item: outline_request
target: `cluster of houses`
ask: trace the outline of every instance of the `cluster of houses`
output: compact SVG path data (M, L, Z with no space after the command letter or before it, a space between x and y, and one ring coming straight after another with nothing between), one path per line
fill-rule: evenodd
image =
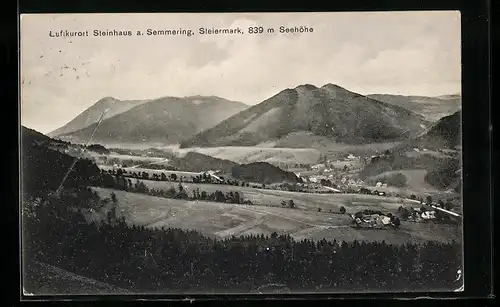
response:
M398 213L402 216L402 218L408 221L420 222L426 220L432 220L436 219L436 211L434 210L427 210L423 208L405 208L401 207L398 209Z
M387 188L387 183L377 182L376 185L377 188Z
M392 227L396 228L400 226L400 221L397 217L392 215L391 213L385 214L379 211L364 210L356 213L357 214L351 214L351 218L353 219L355 227L373 228L382 229L388 227Z
M425 148L421 149L416 147L412 149L416 152L422 152L420 151L426 152L429 150Z
M353 162L360 161L361 158L352 154L353 153L349 153L346 158L340 159L335 160L337 161L331 160L327 160L323 163L319 163L310 167L311 170L319 171L321 170L325 172L330 172L334 171L335 167L334 166L335 164L339 164L347 162Z

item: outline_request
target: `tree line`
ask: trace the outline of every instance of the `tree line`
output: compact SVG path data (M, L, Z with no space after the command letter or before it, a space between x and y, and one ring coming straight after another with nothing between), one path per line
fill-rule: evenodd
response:
M237 191L230 191L225 193L218 190L211 192L202 191L198 188L193 191L190 196L180 181L176 190L174 186L166 190L160 189L150 188L141 181L138 180L134 183L129 179L118 172L113 176L103 172L103 181L101 187L126 191L136 193L140 193L158 197L189 200L197 200L218 202L240 204L252 204L252 202L243 198L243 195Z
M140 172L128 171L119 168L115 170L102 170L101 173L105 175L105 174L122 176L130 178L147 180L158 181L164 181L183 182L188 183L211 184L219 184L237 186L248 187L250 186L248 182L241 181L237 180L232 180L228 178L218 177L221 180L215 178L208 174L204 173L197 175L190 176L187 178L184 176L180 176L174 173L167 175L163 172L159 174L157 173L150 174L145 171Z

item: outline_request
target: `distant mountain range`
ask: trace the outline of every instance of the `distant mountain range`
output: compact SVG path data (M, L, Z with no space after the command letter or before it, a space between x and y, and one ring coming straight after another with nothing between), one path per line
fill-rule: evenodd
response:
M181 147L253 146L268 142L277 141L298 133L307 132L317 136L338 142L363 144L407 139L416 136L431 124L421 116L401 107L375 100L347 90L337 85L328 84L320 88L307 84L291 89L286 89L272 97L235 115L181 143Z
M445 116L449 115L461 109L461 95L457 94L449 95L444 95L435 97L417 96L406 96L382 94L375 94L371 95L367 95L367 97L401 107L421 115L427 120L434 122Z
M111 144L134 144L155 143L169 145L180 144L182 148L197 147L241 146L265 145L269 147L283 147L308 148L314 144L330 144L334 143L363 144L392 141L403 141L416 137L441 118L460 110L461 100L460 94L434 97L389 95L377 94L365 96L355 93L333 84L328 84L321 87L306 84L290 89L286 89L258 104L250 107L240 102L236 102L213 96L167 97L150 100L120 100L110 97L103 98L62 127L51 132L49 136L77 143L85 142L89 138L102 114L107 109L104 118L92 139L92 143Z
M100 101L66 125L63 130L72 130L81 125L83 119L91 123L85 127L71 132L57 133L51 133L59 138L75 142L84 142L90 137L97 124L98 120L105 108L110 107L111 115L104 119L93 137L91 142L112 143L144 143L153 142L167 144L175 144L206 129L214 126L223 120L249 107L241 102L231 101L213 96L192 96L183 98L173 97L165 97L148 101L137 101L133 102L127 101L121 106L122 101L114 101L111 97Z

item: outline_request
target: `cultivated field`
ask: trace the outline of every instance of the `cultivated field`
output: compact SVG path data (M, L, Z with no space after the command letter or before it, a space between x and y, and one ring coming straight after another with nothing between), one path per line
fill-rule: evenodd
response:
M333 214L323 211L306 210L302 208L294 209L253 205L241 205L211 202L168 199L127 192L101 188L93 188L103 197L109 197L110 193L114 191L119 203L119 214L123 215L129 223L151 227L167 227L197 230L208 236L223 238L234 235L259 234L268 234L275 232L282 234L288 234L297 239L307 238L317 240L325 239L330 240L336 239L348 241L355 240L384 240L388 243L398 244L408 242L421 242L432 240L444 242L460 238L460 231L458 227L442 225L419 224L403 222L400 230L389 229L385 230L357 230L350 227L351 220L348 215ZM330 195L333 197L332 206L342 203L346 199L351 199L353 207L357 206L354 195ZM393 203L393 207L397 207L398 203ZM325 207L328 202L324 200Z

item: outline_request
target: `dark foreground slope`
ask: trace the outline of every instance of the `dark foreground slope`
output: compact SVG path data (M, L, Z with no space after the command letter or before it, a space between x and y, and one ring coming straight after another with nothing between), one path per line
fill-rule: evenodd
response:
M69 295L101 295L112 294L116 295L121 294L129 294L130 291L102 282L79 275L70 272L51 265L31 260L27 260L23 267L23 291L25 295L58 295L62 294Z
M85 159L81 159L77 161L66 179L64 180L65 175L75 161L75 158L66 154L50 144L59 144L60 142L28 128L21 127L21 172L22 176L21 181L22 194L37 195L46 193L56 190L63 181L65 187L74 187L82 185L88 185L98 180L100 176L100 170L92 161Z
M209 147L224 146L253 146L261 143L274 142L287 137L295 133L309 132L316 136L337 142L354 143L365 143L382 142L407 139L423 131L429 123L420 116L403 108L378 101L369 98L352 92L333 84L328 84L320 88L310 85L302 85L292 89L287 89L255 106L249 108L223 121L214 127L198 134L192 138L181 143L181 147L188 147L205 146Z

